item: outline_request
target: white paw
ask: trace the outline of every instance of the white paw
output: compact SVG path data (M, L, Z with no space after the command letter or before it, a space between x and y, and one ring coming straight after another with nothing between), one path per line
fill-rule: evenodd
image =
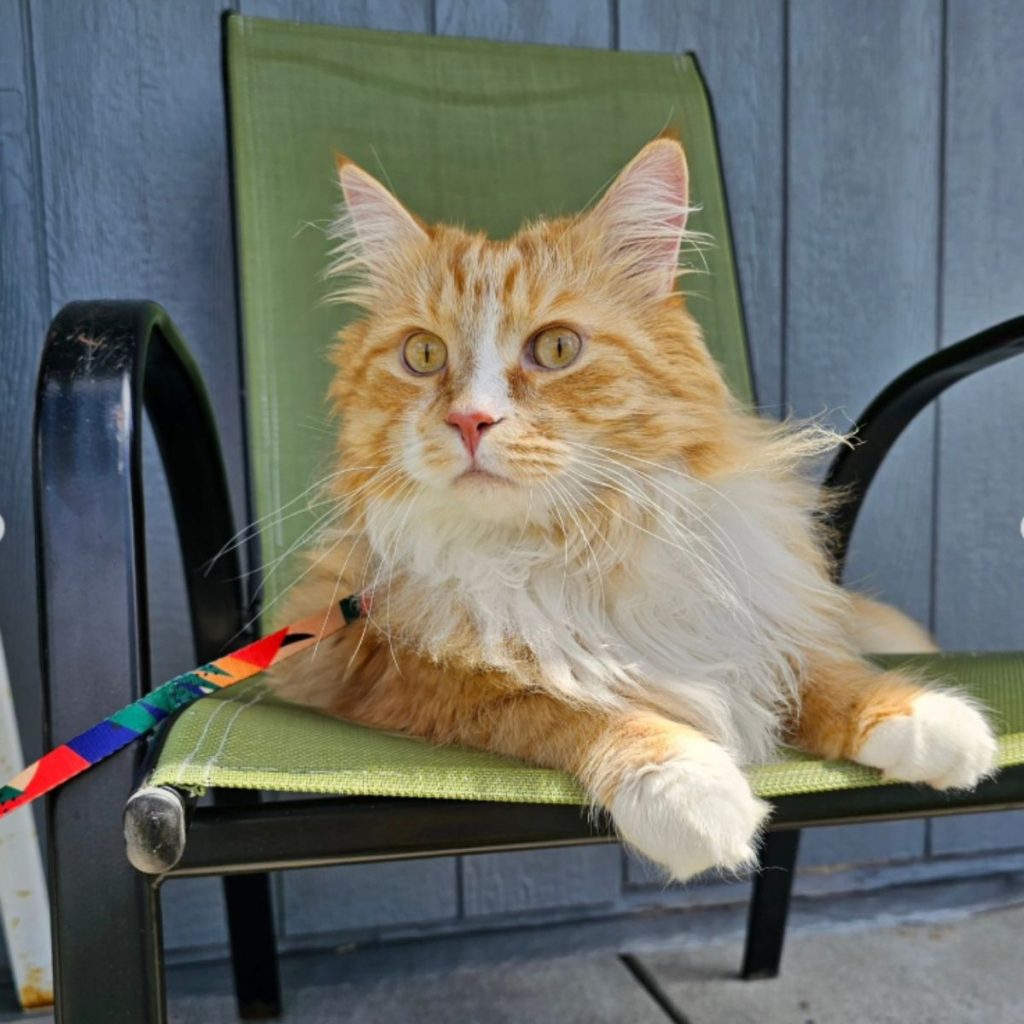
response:
M938 692L928 692L914 700L911 713L884 720L871 731L855 759L862 764L881 769L886 777L911 782L923 782L937 789L970 789L994 770L997 745L988 722L968 701L954 695Z
M745 777L724 749L709 741L689 742L680 756L661 764L646 766L627 775L620 784L609 809L621 838L645 857L666 869L674 879L684 880L710 868L736 870L753 865L756 860L756 838L770 808L754 796Z

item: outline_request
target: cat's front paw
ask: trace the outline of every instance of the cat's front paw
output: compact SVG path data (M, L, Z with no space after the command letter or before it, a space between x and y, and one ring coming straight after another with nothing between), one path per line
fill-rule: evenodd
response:
M994 771L997 745L991 729L984 716L967 701L954 695L940 692L924 692L914 700L909 713L885 719L871 730L855 758L858 762L882 770L886 778L925 783L937 789L971 789Z
M664 868L674 879L684 880L711 868L733 871L753 866L756 861L756 838L770 808L754 796L744 775L724 749L707 740L689 741L674 759L633 769L620 783L609 808L621 839L645 857Z

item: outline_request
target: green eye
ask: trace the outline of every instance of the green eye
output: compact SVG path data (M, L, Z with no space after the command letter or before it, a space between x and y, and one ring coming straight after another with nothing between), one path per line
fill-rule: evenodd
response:
M581 338L573 331L565 327L551 327L542 331L534 337L532 344L532 355L536 363L544 368L553 370L567 367L577 358L582 346Z
M420 375L428 375L436 372L445 366L447 359L447 349L445 343L435 335L427 332L417 332L406 340L403 350L403 359L406 366L411 372Z

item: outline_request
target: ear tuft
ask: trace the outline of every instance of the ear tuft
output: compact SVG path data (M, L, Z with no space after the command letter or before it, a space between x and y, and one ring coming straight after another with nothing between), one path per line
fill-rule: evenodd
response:
M394 273L400 266L403 252L429 240L429 236L420 221L412 214L374 177L343 155L335 152L335 167L344 202L341 212L330 228L328 235L338 243L332 252L333 259L327 275L355 277L355 284L338 293L335 298L345 301L362 302L367 294L367 287Z
M678 256L690 208L688 204L688 172L683 148L677 140L663 136L646 145L620 173L588 218L602 233L609 257L619 262L630 276L647 278L658 295L668 295L673 289L678 270Z

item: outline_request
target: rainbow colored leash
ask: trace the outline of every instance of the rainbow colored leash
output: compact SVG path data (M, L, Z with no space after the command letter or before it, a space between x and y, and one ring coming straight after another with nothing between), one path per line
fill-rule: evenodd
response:
M352 595L339 602L326 617L321 614L304 619L207 664L172 679L48 753L0 788L0 817L60 786L153 730L172 714L209 694L248 679L319 642L323 638L356 621L368 612L368 599L361 595Z

